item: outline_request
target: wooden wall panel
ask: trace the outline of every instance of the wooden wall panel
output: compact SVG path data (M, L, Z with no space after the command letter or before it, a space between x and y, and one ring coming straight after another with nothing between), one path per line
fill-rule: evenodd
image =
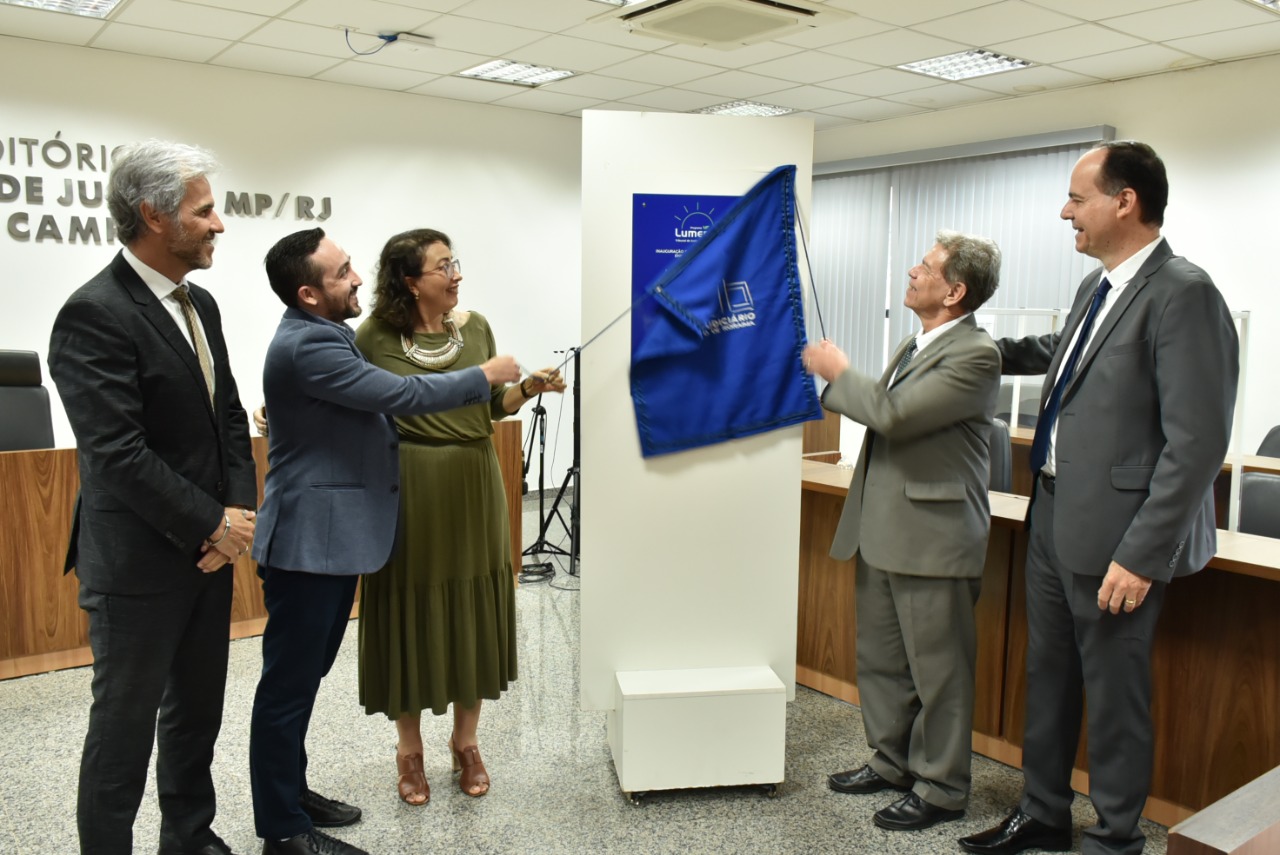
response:
M852 686L856 684L855 560L838 561L829 557L828 553L844 502L844 497L805 490L802 495L797 641L797 664Z
M514 418L495 422L493 440L503 477L510 524L513 573L517 577L521 569L523 480L523 453L521 429L522 423Z
M802 453L809 459L827 463L838 463L840 458L840 424L841 416L837 413L824 410L824 418L803 423Z
M978 732L991 735L1000 734L1003 717L1002 700L1004 692L1007 626L1008 620L1011 558L1015 531L993 527L989 540L980 596L975 608L975 621L977 629L977 655L975 677L975 697L973 729Z

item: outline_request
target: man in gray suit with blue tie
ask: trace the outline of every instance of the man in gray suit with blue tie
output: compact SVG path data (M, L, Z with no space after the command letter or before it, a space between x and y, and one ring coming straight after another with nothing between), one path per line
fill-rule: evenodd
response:
M902 341L879 381L852 368L844 355L828 340L805 350L807 368L828 381L822 405L867 426L868 430L831 549L831 557L845 561L856 554L857 679L866 737L875 754L862 768L830 775L829 786L838 792L865 795L891 790L905 792L873 815L875 824L889 830L918 830L962 817L968 801L977 642L974 609L980 590L990 523L988 503L989 438L1000 380L1000 359L994 343L972 316L997 290L1001 256L994 242L983 238L942 230L936 244L910 272L905 302L921 322L921 332Z
M447 374L401 377L369 364L354 344L354 332L344 321L360 314L357 292L362 283L347 254L318 228L287 235L268 252L265 263L271 287L287 307L264 361L264 394L271 415L267 475L252 557L259 563L268 618L263 638L263 668L253 707L250 743L251 784L257 834L264 839L263 855L364 855L361 850L315 829L358 822L360 809L316 794L307 784L305 737L319 684L335 660L350 615L358 576L381 569L391 553L398 517L398 439L391 416L440 411L489 399L490 384L517 381L520 375L512 356L498 356L477 367Z
M1164 164L1149 146L1131 140L1101 144L1080 158L1072 173L1068 200L1060 215L1075 228L1076 250L1099 260L1103 268L1085 276L1061 333L998 342L1006 374L1045 374L1040 415L1030 457L1035 484L1028 514L1030 533L1025 575L1028 625L1026 699L1023 751L1024 791L1020 803L999 826L959 841L967 852L1008 855L1032 848L1063 852L1071 847L1071 773L1087 697L1089 788L1098 823L1084 831L1083 853L1141 853L1145 840L1137 824L1148 795L1153 759L1150 674L1152 641L1167 583L1202 569L1215 552L1216 530L1212 485L1228 449L1238 377L1238 341L1230 311L1207 273L1173 252L1160 233L1169 192Z

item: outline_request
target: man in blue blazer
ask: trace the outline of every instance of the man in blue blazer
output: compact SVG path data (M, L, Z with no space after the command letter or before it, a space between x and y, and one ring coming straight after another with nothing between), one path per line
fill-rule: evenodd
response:
M253 554L259 565L268 617L263 637L263 668L252 712L250 755L255 827L264 842L263 855L364 855L361 850L315 829L353 824L360 818L360 809L321 796L307 787L305 737L319 684L335 660L350 615L358 576L381 569L391 553L398 517L398 438L391 416L440 411L489 399L490 384L518 381L520 374L512 356L498 356L478 367L441 375L399 376L370 365L354 345L354 331L344 321L360 314L357 292L362 283L347 254L318 228L291 234L272 247L264 260L271 287L287 307L264 361L264 393L270 417L269 465Z
M1023 799L1000 826L959 841L965 850L984 855L1009 855L1031 848L1062 852L1071 847L1071 773L1087 698L1089 789L1098 823L1084 831L1082 853L1141 853L1145 840L1137 824L1148 795L1152 767L1151 648L1165 590L1170 580L1200 571L1215 552L1216 532L1212 487L1229 445L1238 375L1238 341L1230 311L1206 271L1173 253L1160 233L1169 190L1164 164L1148 145L1122 140L1097 146L1076 162L1062 215L1076 230L1076 250L1099 260L1104 268L1085 277L1061 333L998 342L1005 374L1045 374L1040 415L1030 456L1035 487L1027 516L1030 533L1025 573L1028 629Z
M123 147L113 160L106 198L123 248L105 268L67 298L53 325L48 364L76 438L81 482L66 565L77 570L80 607L87 613L93 661L92 701L79 775L77 821L82 855L130 855L134 850L132 828L144 791L153 745L157 744L156 784L161 816L159 855L230 855L231 850L211 829L216 807L211 765L222 716L235 559L248 550L257 491L246 416L238 398L217 304L210 292L186 280L188 272L211 267L216 237L224 230L207 176L218 166L210 152L180 144L154 140Z

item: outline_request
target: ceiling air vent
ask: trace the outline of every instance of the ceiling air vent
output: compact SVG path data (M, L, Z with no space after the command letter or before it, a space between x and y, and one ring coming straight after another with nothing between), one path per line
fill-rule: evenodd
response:
M647 5L624 7L603 17L616 19L633 32L671 41L726 50L770 40L848 17L849 13L804 0L659 0Z

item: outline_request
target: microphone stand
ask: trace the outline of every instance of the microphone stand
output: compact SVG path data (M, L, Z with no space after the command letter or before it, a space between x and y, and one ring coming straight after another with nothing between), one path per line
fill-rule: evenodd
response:
M580 527L579 506L580 498L579 474L580 466L580 348L571 348L573 354L574 372L572 388L573 394L573 456L571 465L546 516L542 515L542 497L543 471L541 467L545 446L545 410L543 410L543 442L540 451L540 473L539 478L540 500L540 532L536 542L524 550L523 555L551 554L569 557L568 574L574 576L579 575ZM547 541L546 535L551 523L556 518L570 535L570 546L568 550ZM569 503L569 522L558 509L572 483L573 488L572 497ZM551 568L550 563L525 566ZM541 407L535 407L535 415Z

